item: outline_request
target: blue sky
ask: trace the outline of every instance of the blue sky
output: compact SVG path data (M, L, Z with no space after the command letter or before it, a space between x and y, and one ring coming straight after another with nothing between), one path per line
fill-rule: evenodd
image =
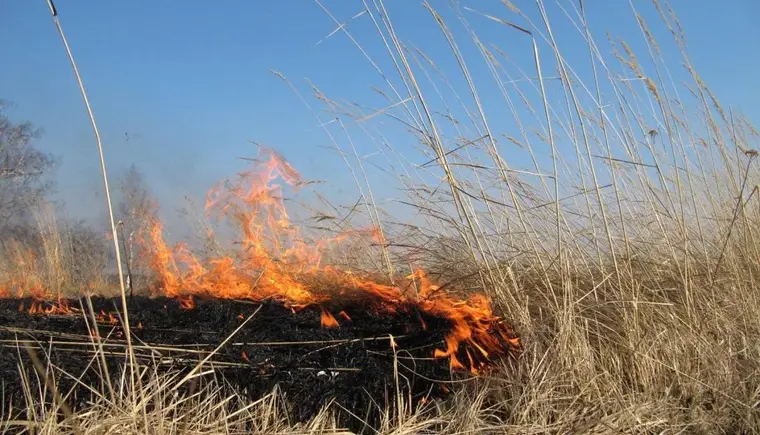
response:
M382 107L382 101L369 87L387 88L356 49L341 32L326 38L336 26L315 1L304 0L212 2L203 1L161 2L142 0L120 2L58 0L59 16L79 65L103 135L108 165L114 179L132 163L138 165L166 210L176 210L185 195L201 195L214 182L243 168L237 157L256 153L249 141L261 142L280 151L306 178L327 181L321 188L338 202L353 203L358 193L340 156L326 149L330 141L295 93L268 71L272 68L285 74L307 95L310 87L303 79L308 78L333 98ZM16 120L29 120L46 131L38 146L60 157L57 194L73 216L96 217L102 213L102 195L93 137L66 57L44 0L11 0L0 3L0 97L15 104L10 116ZM760 32L755 24L760 14L760 3L753 0L734 0L726 2L676 0L672 2L685 29L691 57L699 72L724 103L744 111L755 121L760 113L757 108ZM457 68L434 21L417 0L386 0L401 40L415 42L434 58L447 74L457 76ZM630 40L641 41L626 0L586 1L591 24ZM529 59L529 47L515 33L471 13L467 17L482 37L499 43L510 56ZM348 28L387 71L391 71L367 15L349 22ZM364 9L360 1L324 0L323 4L342 22ZM383 132L397 149L409 148L409 161L422 164L426 159L411 151L411 139L397 126ZM400 196L387 176L371 170L370 176L379 196ZM499 2L471 1L462 3L499 17L511 17ZM374 154L377 144L357 137L355 145L361 155ZM567 44L565 55L587 60L586 47ZM574 32L553 5L549 10L557 16L556 33ZM647 2L640 2L643 14L666 37ZM430 1L456 26L447 1ZM473 66L474 77L488 77L484 67ZM503 108L494 108L490 115L497 118ZM672 55L674 68L680 61L674 51ZM528 9L533 2L514 2ZM458 87L465 83L456 77L452 81Z

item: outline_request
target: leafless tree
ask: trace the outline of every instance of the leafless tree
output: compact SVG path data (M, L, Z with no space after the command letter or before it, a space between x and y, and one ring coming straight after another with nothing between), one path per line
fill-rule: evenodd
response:
M130 282L131 286L136 289L144 287L146 283L141 281L147 272L146 265L141 261L144 257L141 253L142 246L137 242L140 235L146 233L155 223L157 219L157 203L151 194L141 172L132 164L120 181L121 200L118 206L118 214L120 218L126 260L131 271L131 275L135 282Z
M26 221L29 217L30 205L41 199L48 193L52 186L52 181L47 177L56 164L52 156L35 148L33 141L41 135L41 130L37 129L29 122L15 123L10 120L7 113L8 104L0 99L0 232L7 233L10 228Z

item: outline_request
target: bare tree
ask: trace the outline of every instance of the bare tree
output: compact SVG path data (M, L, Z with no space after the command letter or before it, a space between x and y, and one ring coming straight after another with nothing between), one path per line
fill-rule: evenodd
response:
M131 278L135 281L127 284L132 288L142 288L148 283L142 282L147 272L146 265L141 261L146 257L139 252L142 248L137 240L140 234L144 234L157 222L157 203L151 194L145 182L143 174L132 164L120 181L121 200L118 206L118 212L125 255L125 260L130 271Z
M56 163L51 155L42 152L34 147L33 142L42 133L29 122L14 123L9 119L6 109L9 105L0 99L0 231L7 231L11 225L22 223L29 218L29 206L44 197L52 187L52 182L47 176Z

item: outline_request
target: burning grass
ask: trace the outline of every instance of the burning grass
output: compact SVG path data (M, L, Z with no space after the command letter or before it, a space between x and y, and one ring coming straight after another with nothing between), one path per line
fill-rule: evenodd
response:
M346 235L310 243L303 239L297 226L292 226L282 200L281 187L274 182L278 177L293 185L301 183L299 174L274 151L265 150L263 162L249 171L240 174L234 182L223 183L211 190L208 196L206 209L232 221L241 237L234 251L225 255L201 260L182 244L170 249L163 239L161 222L156 222L143 242L146 251L152 254L151 263L160 283L156 291L163 295L179 298L188 309L194 305L193 296L261 301L275 300L294 310L312 306L332 305L350 321L342 304L349 303L380 316L412 311L445 319L450 325L443 349L435 349L433 357L449 359L452 370L470 370L474 374L488 365L490 358L521 352L520 342L511 327L497 317L485 295L476 293L463 298L450 294L428 280L421 269L394 286L359 277L355 273L321 265L322 252L327 244L340 242ZM321 308L321 320L324 327L340 327L340 323L331 312ZM460 350L462 343L468 346L464 364ZM420 318L421 326L426 327L425 321ZM378 237L378 231L370 231Z
M314 417L331 402L347 412L337 413L338 422L351 428L379 427L386 406L398 413L400 405L390 400L395 396L406 397L411 403L424 404L445 396L454 388L446 386L493 370L503 358L521 354L522 344L510 325L495 315L486 295L475 293L460 298L432 283L421 269L393 284L384 284L342 269L321 265L323 247L346 236L308 244L290 223L280 195L280 187L273 183L278 177L295 185L299 179L297 172L272 151L266 150L267 159L253 170L240 174L235 184L224 183L210 191L207 209L233 221L241 237L226 255L200 259L183 243L171 248L164 241L161 222L156 221L140 240L157 279L152 298L130 298L128 308L131 330L122 327L115 300L94 299L89 318L82 304L59 296L54 302L45 301L41 294L25 299L5 299L0 306L2 345L15 351L4 352L0 365L12 419L34 405L26 399L24 382L12 382L18 364L31 363L31 359L16 357L21 347L46 351L46 362L64 373L82 373L75 383L69 376L58 380L58 388L67 391L67 404L77 413L92 400L92 389L103 389L103 384L118 383L130 361L162 374L174 371L184 377L201 366L213 368L216 377L249 400L257 401L276 389L284 395L287 416L300 423ZM180 394L193 394L185 385ZM125 335L131 334L131 349Z
M241 235L229 249L202 256L186 245L168 246L160 223L152 222L142 236L144 256L158 279L151 299L135 298L129 314L136 339L130 353L120 341L121 322L106 300L96 300L92 315L68 298L49 306L40 300L56 297L66 271L51 230L43 232L53 241L37 255L45 267L32 266L22 245L4 269L24 275L3 288L10 298L33 289L38 301L5 301L3 336L9 346L30 343L54 362L38 364L20 347L18 367L3 353L4 377L22 374L22 387L10 395L30 404L29 413L4 425L40 433L339 433L348 419L370 433L760 433L760 292L758 133L745 118L719 103L689 61L682 27L667 3L657 0L648 6L664 25L655 31L640 12L645 3L630 2L632 23L641 33L638 42L609 39L611 48L598 43L603 32L586 18L587 3L537 1L523 11L511 3L456 9L456 20L425 6L456 63L445 62L402 39L382 1L374 2L347 25L331 15L337 30L331 37L347 36L376 67L392 63L371 86L388 101L348 106L309 86L329 115L307 103L337 151L349 161L366 211L349 208L378 228L359 232L375 239L383 265L367 275L324 261L324 248L354 240L358 232L345 232L332 239L308 240L288 219L275 178L298 188L302 179L275 152L266 155L262 166L214 189L207 199L208 213L236 227ZM403 184L404 200L418 220L397 222L382 210L369 183L371 166ZM93 363L89 386L54 364L82 364L70 356L75 351ZM381 38L379 54L350 33L368 21ZM62 401L73 383L81 410L61 422ZM256 372L251 391L264 392L279 372L283 387L252 401L244 386ZM339 398L302 424L290 416L311 414L329 398ZM575 39L589 52L587 57L561 50ZM363 134L378 152L365 155L355 147ZM519 344L494 307L520 330ZM410 262L425 269L401 278L390 270L412 270ZM479 26L497 26L493 45ZM668 68L675 55L686 68L681 72ZM371 397L370 413L341 406L364 406ZM464 53L469 41L478 47L473 56ZM520 352L521 356L505 365L502 357ZM192 348L149 340L187 342ZM476 62L486 63L485 71L470 71ZM255 336L257 329L273 336L272 341ZM510 112L487 113L502 103ZM336 207L333 221L347 222ZM309 386L300 391L291 376ZM361 255L347 252L349 265ZM673 42L655 41L655 33ZM132 353L141 364L128 364ZM434 284L427 277L447 277Z

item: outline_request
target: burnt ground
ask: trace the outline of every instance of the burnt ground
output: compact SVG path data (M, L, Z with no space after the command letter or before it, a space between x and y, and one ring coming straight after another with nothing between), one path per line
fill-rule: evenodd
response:
M331 400L373 424L377 424L377 407L392 406L395 393L394 356L388 337L392 334L398 346L397 359L403 393L412 395L414 402L445 397L448 389L438 381L452 380L447 359L432 359L434 348L444 348L443 338L449 330L448 321L420 313L407 306L393 314L376 315L364 305L349 301L340 307L326 307L341 324L340 328L322 328L320 322L321 307L313 306L294 312L277 302L256 303L230 300L196 300L196 308L184 310L176 299L134 297L128 302L134 343L161 346L159 350L137 349L139 361L160 371L179 367L188 370L224 340L254 311L260 310L211 360L219 377L246 398L255 399L270 393L276 385L284 397L291 421L302 421L310 417ZM3 418L25 418L23 410L26 406L19 377L19 358L28 371L34 370L25 349L18 349L16 340L35 340L42 359L50 348L49 361L74 376L84 373L81 382L106 392L96 362L87 369L93 358L88 329L81 313L70 315L28 314L32 300L0 299L0 375L3 391ZM101 336L107 337L106 355L111 376L118 377L125 367L123 329L106 318L98 323ZM62 375L58 380L61 392L76 387L67 404L76 409L85 406L92 395L84 388ZM120 299L92 298L95 313L116 313ZM365 425L343 411L340 423L356 431ZM350 321L338 314L341 309L349 315ZM71 307L80 307L80 301L73 299Z

